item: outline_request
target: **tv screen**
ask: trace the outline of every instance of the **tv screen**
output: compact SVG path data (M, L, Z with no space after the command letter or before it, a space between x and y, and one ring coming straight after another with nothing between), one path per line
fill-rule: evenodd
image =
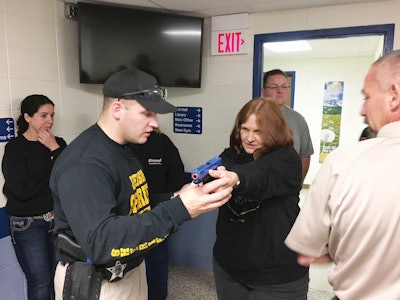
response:
M203 18L168 14L121 7L78 2L79 61L80 65L80 83L103 84L110 75L123 69L136 68L151 74L156 78L160 86L169 87L184 87L199 88L201 84L202 46Z

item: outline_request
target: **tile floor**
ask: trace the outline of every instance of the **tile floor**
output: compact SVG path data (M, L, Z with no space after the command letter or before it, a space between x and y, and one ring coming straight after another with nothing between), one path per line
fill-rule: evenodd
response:
M213 276L211 272L194 269L176 265L170 265L169 282L169 294L166 300L217 300L214 283ZM331 292L310 288L308 298L308 300L328 300L332 299L333 295Z

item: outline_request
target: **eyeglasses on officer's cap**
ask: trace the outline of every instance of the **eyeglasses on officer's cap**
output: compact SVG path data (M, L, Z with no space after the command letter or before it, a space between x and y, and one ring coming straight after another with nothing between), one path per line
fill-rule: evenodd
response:
M156 87L153 89L147 89L139 91L128 93L126 93L120 96L119 99L129 99L132 97L130 96L138 95L142 95L146 98L150 100L157 100L161 98L161 99L165 101L167 97L167 89L165 88L160 87Z

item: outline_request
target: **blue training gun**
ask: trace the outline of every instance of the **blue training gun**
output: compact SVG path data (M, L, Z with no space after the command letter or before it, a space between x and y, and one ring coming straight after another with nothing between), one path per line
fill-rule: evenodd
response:
M196 168L191 172L191 176L193 183L207 182L211 180L211 176L209 176L208 171L211 169L216 169L217 167L222 165L222 160L219 156L215 156L208 161L204 164Z

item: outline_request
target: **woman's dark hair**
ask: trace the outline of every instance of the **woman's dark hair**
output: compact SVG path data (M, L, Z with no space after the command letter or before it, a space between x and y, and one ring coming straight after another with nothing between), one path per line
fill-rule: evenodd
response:
M242 107L237 116L230 137L230 146L234 148L239 153L242 147L241 139L240 135L241 125L247 121L250 115L255 115L260 130L260 134L263 140L264 144L262 147L256 150L253 155L255 160L264 154L277 147L287 145L293 145L292 133L290 128L288 126L282 111L276 102L271 98L265 97L267 98L256 98L251 100Z
M26 113L31 117L38 111L40 107L46 104L50 104L54 106L54 104L48 97L43 95L34 94L28 96L21 102L20 109L21 114L18 119L17 122L18 134L22 134L28 129L29 125L26 121L24 117L25 112Z

